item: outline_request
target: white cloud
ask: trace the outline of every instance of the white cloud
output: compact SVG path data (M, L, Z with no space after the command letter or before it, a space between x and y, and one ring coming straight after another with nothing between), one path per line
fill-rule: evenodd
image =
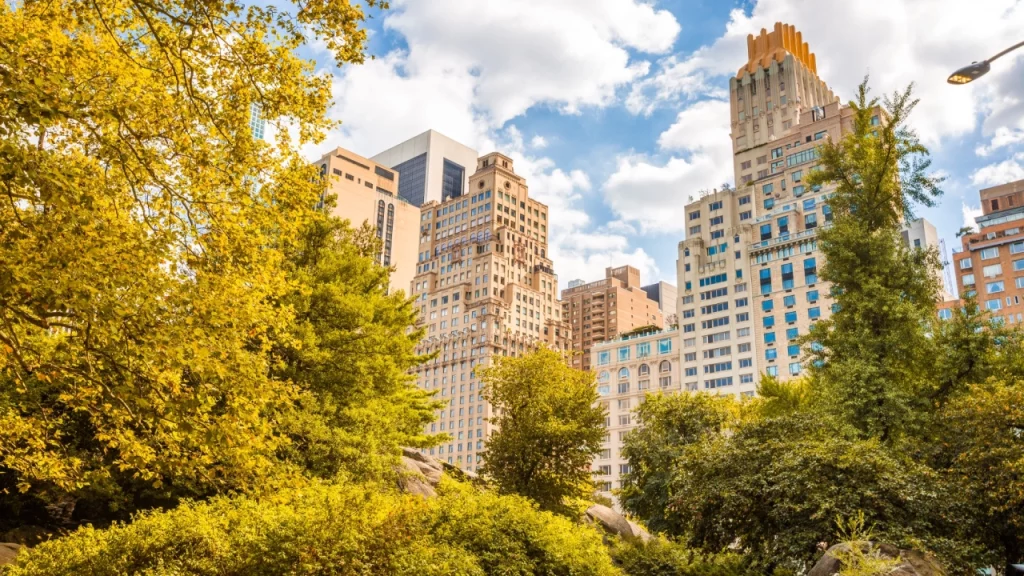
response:
M966 86L948 86L945 78L958 66L987 57L1020 40L1020 32L1024 27L1024 4L1013 0L982 0L967 2L960 0L862 0L855 2L808 0L760 0L749 15L734 9L725 34L710 45L683 59L671 57L659 62L657 74L636 85L630 97L630 109L644 112L660 104L713 91L709 78L733 75L746 60L746 35L764 28L771 30L777 20L795 25L816 55L819 74L842 99L849 100L866 72L877 95L888 94L914 80L921 103L912 120L925 142L935 144L941 136L964 134L974 130L978 111L986 112L990 119L1004 113L1008 118L1016 108L999 101L1014 94L1011 85L1024 84L1021 59L1017 59L1017 73L1009 72L1013 62L997 61L992 67L1002 66L1005 86L998 86L989 79ZM986 122L986 130L996 130Z
M1004 147L1013 146L1024 144L1024 129L1015 130L1005 126L999 126L995 131L988 145L982 145L977 147L975 151L978 156L987 156L996 150ZM1021 121L1024 126L1024 116Z
M537 149L542 149L546 147L548 143L544 137L539 135L535 135L531 140L530 147Z
M1019 153L1008 159L1003 161L985 166L973 172L971 176L972 183L979 187L989 187L1024 179L1024 153Z
M969 206L966 202L962 202L961 209L962 207L962 226L977 229L976 222L976 218L982 215L984 210L980 207Z
M731 143L729 136L729 103L721 100L705 100L693 104L679 112L675 122L659 136L658 145L664 151L678 154L661 163L641 155L630 154L619 157L616 172L609 177L603 188L606 202L620 219L638 225L643 232L682 232L685 228L684 208L691 196L706 188L710 189L732 180L733 174Z

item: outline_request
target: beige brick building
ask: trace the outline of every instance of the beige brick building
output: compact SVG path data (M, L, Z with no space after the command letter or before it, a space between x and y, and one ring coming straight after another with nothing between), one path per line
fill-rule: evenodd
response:
M650 299L641 286L639 270L631 266L606 268L604 279L584 284L577 284L562 291L562 316L569 324L573 334L572 346L576 354L572 358L572 366L588 371L591 367L589 352L594 343L612 339L623 333L642 326L654 325L660 328L664 326L663 316L657 301Z
M595 344L591 352L591 361L597 376L601 404L607 408L606 431L601 452L592 465L599 491L609 497L614 497L611 491L621 488L620 476L628 471L629 463L621 454L622 443L627 433L636 426L633 411L643 402L648 393L679 393L682 389L678 351L680 332L674 329L649 332Z
M429 449L429 453L473 471L481 464L484 441L491 431L489 406L481 396L477 368L489 365L494 355L517 356L527 352L540 343L568 352L570 336L568 324L563 321L553 264L548 257L548 207L529 197L526 181L514 172L512 159L496 152L480 157L466 193L442 202L424 203L420 218L419 255L412 287L421 322L428 332L416 351L437 354L436 358L415 371L419 387L436 392L436 398L446 403L427 431L450 433L451 441L437 448Z
M414 274L419 238L420 210L398 196L398 174L392 170L343 148L337 148L317 161L321 176L327 183L327 192L336 196L336 204L331 214L349 220L355 228L367 223L374 227L382 245L381 251L377 256L378 263L395 268L390 279L390 290L394 292L400 290L408 294Z

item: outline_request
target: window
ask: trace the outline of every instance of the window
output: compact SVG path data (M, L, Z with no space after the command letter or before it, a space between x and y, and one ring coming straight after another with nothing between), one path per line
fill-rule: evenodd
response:
M804 211L810 211L816 208L816 198L809 198L811 199L803 200L802 207Z
M697 368L695 367L687 367L689 368L685 368L685 376L687 377L696 376L697 374Z
M760 238L762 241L766 240L771 239L772 235L772 228L771 224L765 224L760 227Z
M629 377L629 369L624 367L619 370L618 375L619 380L627 380Z
M944 320L948 320L952 318L952 310L948 309L939 309L938 312L938 318Z
M750 211L744 211L746 212L741 212L739 218L742 222L742 220L746 220L751 218L752 214Z
M771 269L763 269L759 271L760 281L761 294L764 295L771 293Z
M773 300L769 299L765 299L767 300L762 301L762 311L764 312L768 312L772 310L773 308Z
M617 390L619 394L624 394L629 392L630 384L627 380L627 382L619 382Z
M690 213L689 214L689 219L692 220L699 219L700 217L700 211L695 211Z
M769 329L774 327L774 316L764 316L762 319L764 329Z
M636 345L637 358L641 358L645 357L650 356L650 351L651 347L649 342L644 342Z
M817 290L812 290L807 292L807 300L809 303L813 303L817 302L819 298L819 294Z
M804 215L804 228L810 230L808 229L813 229L817 227L817 215L813 213Z
M996 258L998 257L998 247L991 247L981 250L980 255L982 260L986 260Z
M1010 245L1010 254L1018 254L1024 252L1024 241L1020 242L1017 242Z
M663 374L666 373L671 372L671 362L667 360L663 360L659 365L659 372Z
M805 283L809 285L815 284L817 281L817 277L816 258L809 258L804 260L804 267Z
M792 344L787 346L787 355L791 357L795 356L799 356L800 352L800 347L796 344Z
M797 363L790 363L789 366L790 374L796 376L794 375L799 375L801 367L800 363L796 362Z
M1000 298L991 299L986 301L986 309L992 311L996 311L1000 310L1002 306L1002 302Z
M771 151L771 156L773 159L777 158L781 158L783 155L783 149L781 146L776 148Z
M767 332L765 333L764 334L764 343L767 344L771 344L775 342L776 341L775 334L774 332Z
M972 265L971 258L965 258L960 261L959 267L962 269L967 269L972 267Z
M658 341L658 346L659 354L666 354L672 352L672 346L671 339L662 339Z
M798 338L799 334L798 328L790 328L786 330L786 336L787 340L792 340Z
M598 365L606 365L610 363L610 351L602 351L598 353Z
M777 349L775 348L770 348L765 350L765 356L766 360L775 360L777 357Z
M638 368L638 375L642 377L644 376L648 376L650 372L650 367L646 364L641 364Z
M797 318L797 311L790 311L785 313L784 318L786 323L788 324L796 322Z
M983 277L989 278L997 276L1002 273L1001 264L992 264L994 265L985 266L983 269Z
M617 352L618 362L627 361L630 359L630 347L620 347Z
M794 280L793 267L792 263L787 263L782 265L781 271L782 281L782 286L784 290L788 290L794 288Z
M775 203L774 198L768 198L763 201L763 205L764 209L769 210L773 208Z
M739 198L738 204L741 206L744 205L749 204L751 200L749 195L747 195Z
M997 281L995 282L991 282L986 285L986 292L990 294L1002 292L1004 291L1004 281Z
M810 320L815 320L820 318L820 307L813 307L808 309L808 316Z
M789 233L788 226L788 216L783 216L785 217L780 217L777 221L778 228L780 237Z
M973 286L975 283L975 277L973 273L971 274L966 274L962 276L963 284L966 286Z
M762 186L762 190L764 194L771 194L773 191L773 184L771 183L767 183Z

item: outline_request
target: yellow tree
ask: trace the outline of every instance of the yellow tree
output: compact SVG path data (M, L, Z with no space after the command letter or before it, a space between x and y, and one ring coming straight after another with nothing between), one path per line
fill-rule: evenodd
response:
M275 415L299 393L292 382L269 377L270 335L287 333L292 311L277 301L293 287L281 269L284 250L311 217L320 189L297 147L322 136L328 128L329 79L312 73L312 64L295 56L294 49L315 36L325 40L340 64L363 60L363 9L343 0L303 0L287 11L224 0L26 0L0 3L0 495L0 518L48 514L51 520L95 516L108 509L265 485L285 438L275 427ZM281 128L274 139L253 138L257 117Z

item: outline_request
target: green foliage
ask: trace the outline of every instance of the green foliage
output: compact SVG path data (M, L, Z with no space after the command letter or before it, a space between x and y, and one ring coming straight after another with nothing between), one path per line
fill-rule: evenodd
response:
M759 573L751 569L743 555L729 552L718 554L704 554L663 538L658 538L645 543L639 540L621 541L614 543L612 550L612 558L627 576L753 576Z
M828 319L816 323L805 340L812 347L810 376L834 410L866 435L889 440L917 427L915 415L935 363L934 346L921 326L933 320L938 292L936 273L939 267L937 252L906 248L900 240L900 223L910 216L913 203L931 206L938 195L941 179L928 175L928 152L905 122L917 103L912 96L912 86L885 99L884 110L878 107L878 99L868 99L867 78L859 88L857 101L849 103L853 113L853 129L837 142L827 142L819 148L822 159L807 181L812 185L827 185L834 188L828 201L836 216L833 225L818 232L824 262L820 279L832 284L832 298L839 309ZM884 121L873 127L871 117L882 115Z
M604 433L605 410L599 406L593 374L570 368L558 351L542 348L524 356L496 358L495 364L478 372L485 387L484 394L497 415L490 420L499 427L487 441L481 474L493 480L500 491L525 496L538 503L541 508L569 515L575 515L578 501L587 500L594 488L589 466L600 449Z
M619 335L623 337L632 336L640 334L650 333L657 332L661 330L661 328L654 324L650 324L635 328Z
M679 517L676 510L669 506L672 480L688 446L700 441L709 435L719 435L731 420L733 404L732 398L705 394L661 395L651 394L635 411L637 427L626 436L621 453L631 464L630 472L622 476L622 487L618 495L624 510L642 519L652 531L678 533L685 519Z
M312 222L298 245L288 252L288 268L295 281L295 288L282 302L294 311L294 322L272 352L277 360L272 376L299 384L305 393L284 423L292 441L283 451L282 458L299 463L314 475L329 478L343 471L357 478L380 477L389 472L401 447L427 447L436 442L424 433L424 425L429 423L437 406L428 393L416 388L409 370L425 360L413 351L424 331L409 329L415 324L416 312L403 293L387 294L388 270L374 262L378 240L370 227L354 230L339 220L322 217Z
M3 573L7 576L118 576L124 574L145 574L153 576L246 576L387 574L392 575L580 575L609 576L618 574L596 530L535 509L526 499L513 496L498 496L446 481L436 499L382 492L372 485L318 486L281 493L272 498L217 498L206 504L185 504L171 511L142 514L130 524L120 524L104 530L85 527L64 538L46 543L18 556L17 562Z
M897 543L908 542L932 529L941 510L940 487L935 474L926 467L890 451L876 439L860 439L855 430L816 413L797 413L786 417L754 420L737 425L731 436L710 438L689 448L680 462L671 489L671 505L684 523L680 532L692 546L708 551L719 551L736 542L750 555L752 564L768 572L779 566L799 572L817 560L819 542L836 542L838 534L831 520L838 515L849 516L863 511L869 521L879 526L880 535Z
M897 567L901 565L900 559L885 557L874 542L875 536L867 525L862 511L846 519L841 518L837 519L837 526L841 540L848 545L846 549L837 549L834 553L840 562L840 571L837 576L883 576L893 573Z

